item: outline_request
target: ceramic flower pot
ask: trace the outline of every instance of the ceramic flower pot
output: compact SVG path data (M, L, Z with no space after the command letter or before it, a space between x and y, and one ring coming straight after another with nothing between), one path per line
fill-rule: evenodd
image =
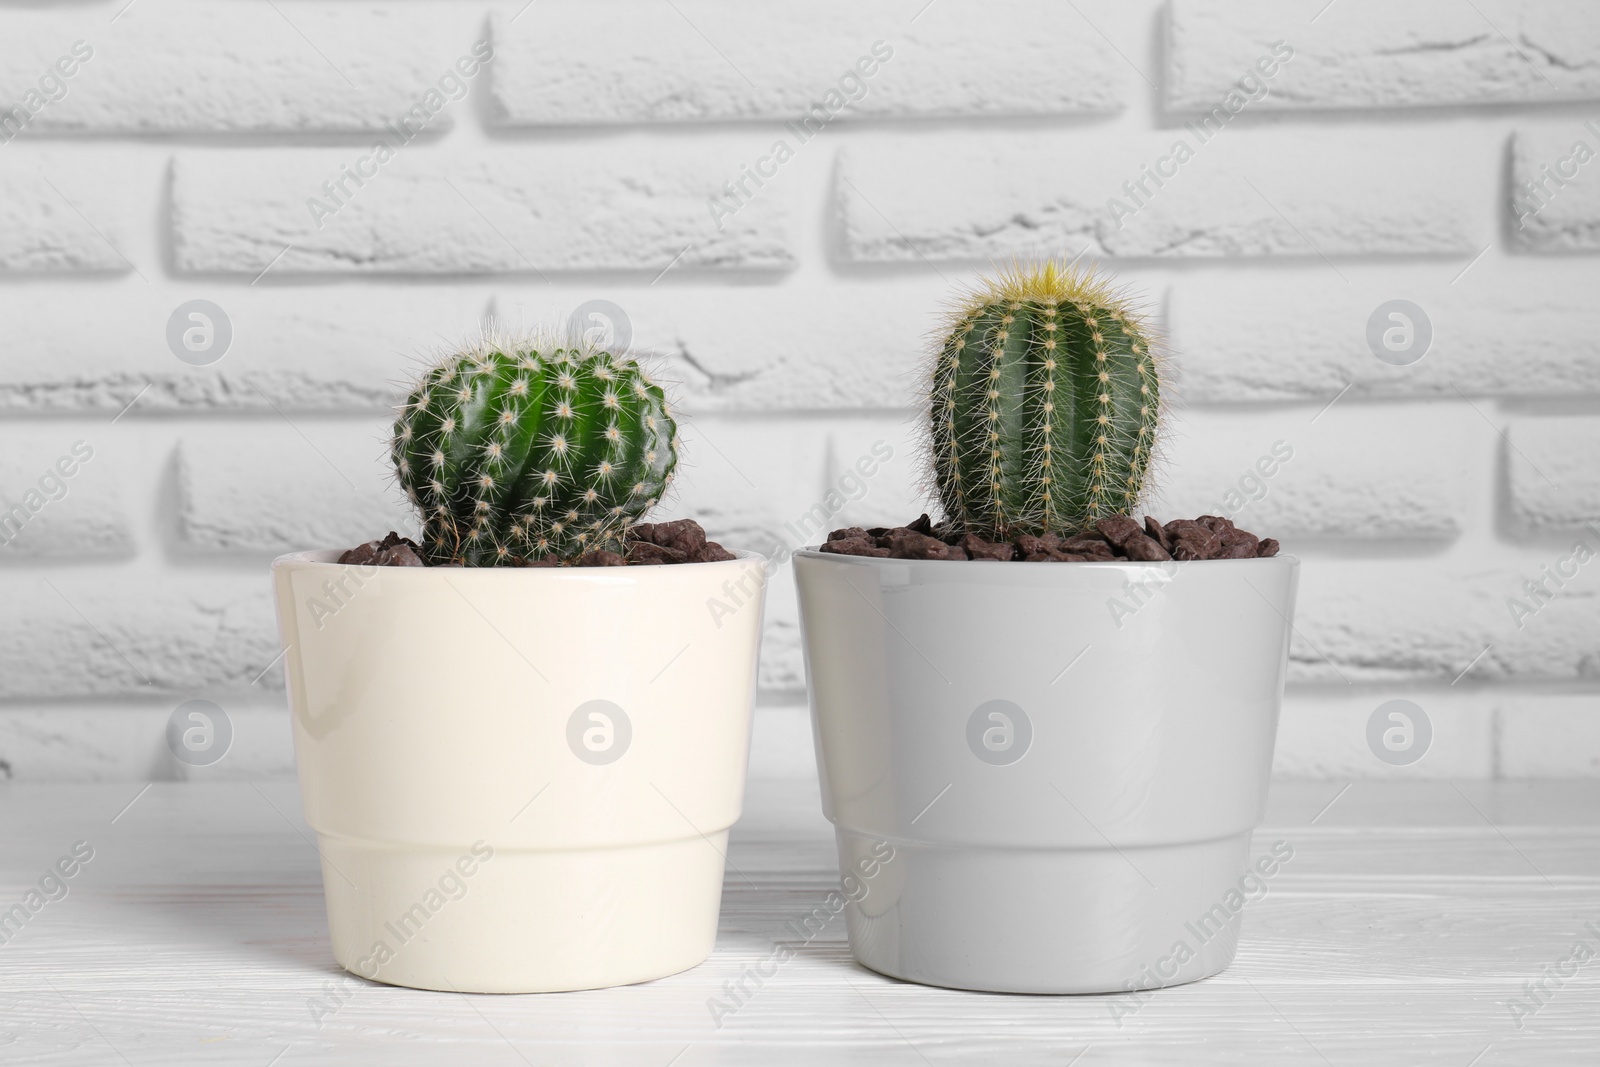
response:
M978 990L1038 993L1116 992L1191 981L1219 972L1233 959L1252 831L1262 816L1284 681L1299 563L1291 557L1158 563L989 563L866 558L806 551L794 557L825 815L835 824L841 870L854 871L888 846L894 856L845 908L855 959L881 973L921 983Z
M656 979L702 963L714 946L728 830L740 815L763 603L763 560L747 554L729 562L605 568L421 568L340 566L333 551L284 556L273 567L305 817L318 836L334 956L346 970L387 983L439 990L531 992L594 988Z

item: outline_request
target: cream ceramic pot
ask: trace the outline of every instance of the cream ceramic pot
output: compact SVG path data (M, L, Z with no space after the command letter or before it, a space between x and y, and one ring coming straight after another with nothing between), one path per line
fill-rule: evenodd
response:
M338 565L334 551L283 556L273 567L305 817L317 834L334 955L342 967L370 979L419 988L484 992L538 992L602 987L659 978L696 965L710 954L717 926L728 829L740 815L764 592L764 560L747 554L726 562L606 568L383 568Z
M846 912L851 951L862 964L894 977L941 986L1032 994L1108 992L1176 984L1212 975L1231 963L1238 935L1252 831L1262 818L1284 680L1299 563L1291 558L1153 564L908 561L807 553L794 557L825 814L835 825L841 867L855 881Z

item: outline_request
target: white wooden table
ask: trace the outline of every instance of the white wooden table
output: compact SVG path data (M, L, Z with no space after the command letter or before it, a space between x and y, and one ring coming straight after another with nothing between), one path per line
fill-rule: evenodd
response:
M1280 784L1256 849L1286 839L1296 855L1246 913L1237 964L1219 977L1144 998L980 995L885 980L852 964L837 917L719 1028L707 1003L791 933L786 924L812 912L835 882L832 840L818 813L814 782L752 782L747 818L735 832L717 951L701 968L640 987L555 995L494 997L420 992L363 983L315 1008L338 974L328 949L316 855L301 823L293 784L157 783L128 807L137 785L0 785L0 908L9 908L81 839L95 855L0 951L0 1062L22 1064L540 1064L938 1064L1473 1064L1600 1064L1600 783L1356 783L1334 801L1343 784ZM1510 1006L1541 976L1548 987L1517 1027ZM1568 979L1553 976L1581 942L1597 956Z

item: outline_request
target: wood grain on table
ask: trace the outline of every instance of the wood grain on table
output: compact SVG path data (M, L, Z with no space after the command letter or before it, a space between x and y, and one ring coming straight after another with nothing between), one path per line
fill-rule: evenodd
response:
M1600 783L1278 783L1254 850L1288 840L1296 853L1246 911L1237 963L1217 978L1150 994L1072 997L989 995L921 987L880 977L851 962L841 916L804 941L794 931L837 884L831 832L820 816L815 781L755 780L731 848L718 947L707 964L679 976L618 990L523 996L468 996L405 990L345 978L329 954L318 861L291 782L0 785L0 910L9 909L81 840L95 855L0 951L0 1063L83 1064L564 1064L692 1067L709 1064L1332 1064L1600 1064ZM728 984L769 959L781 939L796 952L729 1012ZM1594 958L1569 964L1580 945Z

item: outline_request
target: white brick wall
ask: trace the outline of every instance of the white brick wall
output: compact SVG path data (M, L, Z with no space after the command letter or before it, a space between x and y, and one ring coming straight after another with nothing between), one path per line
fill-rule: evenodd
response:
M1244 527L1273 531L1280 539L1379 542L1449 542L1471 526L1472 476L1459 460L1483 428L1472 413L1413 403L1377 425L1359 406L1336 406L1312 423L1315 412L1275 407L1254 411L1191 410L1172 422L1152 504L1164 515L1227 514Z
M70 574L4 574L4 602L21 608L0 619L0 643L8 660L0 682L0 698L116 697L215 690L247 692L256 675L275 660L278 649L268 590L258 576L247 573L223 575L197 572L135 582L124 578L106 582L99 571L85 568ZM275 673L256 684L275 684Z
M1584 534L1600 538L1600 533L1586 528L1600 523L1600 418L1579 416L1518 419L1508 427L1506 465L1511 517L1523 528L1557 534Z
M201 553L257 552L282 553L313 545L355 544L372 538L374 528L416 533L384 455L387 420L330 426L314 420L293 425L281 420L255 425L225 425L183 434L176 446L179 541L185 549Z
M843 257L850 262L980 261L1064 248L1132 258L1472 255L1486 244L1490 221L1472 209L1468 185L1452 179L1462 157L1490 153L1453 132L1245 130L1224 127L1205 140L1191 129L1139 136L1111 132L903 135L862 141L842 154L836 191ZM1145 166L1174 173L1159 184L1147 177L1141 196L1122 187L1143 178ZM1186 144L1193 157L1179 164L1178 144ZM1396 169L1408 173L1404 184L1392 180Z
M135 5L41 10L9 8L0 14L0 98L16 104L52 69L63 76L67 94L43 107L28 125L29 132L178 133L376 131L408 110L457 57L456 29L460 24L443 4L323 4L298 0L275 0L275 4L213 3L202 0L163 0ZM447 114L428 124L433 131L448 129L451 119Z
M1207 111L1274 41L1287 41L1297 54L1263 106L1286 109L1406 108L1465 104L1600 100L1600 71L1590 61L1600 45L1600 30L1588 0L1475 0L1459 3L1454 0L1338 0L1172 0L1168 24L1169 74L1164 97L1174 111Z
M1592 165L1600 153L1600 123L1588 117L1584 122L1571 122L1519 131L1512 144L1511 192L1514 246L1532 252L1579 252L1600 250L1600 181Z
M1349 387L1345 398L1470 397L1557 398L1600 394L1600 308L1592 297L1592 278L1582 268L1583 260L1511 261L1500 269L1481 261L1456 278L1471 260L1426 266L1341 266L1346 282L1332 275L1242 269L1193 279L1173 289L1169 318L1184 395L1191 401L1214 404L1248 401L1330 400ZM1365 337L1368 320L1380 304L1403 298L1418 304L1435 324L1432 347L1419 362L1395 367L1376 358Z
M864 4L856 0L820 0L798 5L729 4L720 0L681 0L670 5L647 0L613 0L607 3L543 3L514 18L495 19L496 73L493 100L499 123L531 126L745 119L796 120L831 89L855 104L841 118L1107 113L1123 109L1130 73L1107 41L1086 28L1071 6L1042 0L1007 3L1004 20L1027 25L1026 34L996 33L997 10L986 5L952 5L937 18L912 20L925 0ZM955 58L982 76L952 76L951 61Z
M184 274L327 274L445 275L600 270L659 272L671 265L750 270L786 268L794 263L780 203L761 198L730 218L714 219L706 204L726 176L739 173L731 142L716 148L616 146L502 147L478 155L421 153L409 144L381 167L370 150L264 150L181 155L174 161L171 212L175 267ZM326 191L348 170L373 176Z
M109 559L130 557L137 553L134 526L115 467L109 464L92 431L80 431L76 437L67 424L54 424L46 428L13 423L0 426L0 542L5 542L2 551L42 565L47 561L69 561L81 558Z
M1294 0L935 0L786 4L699 0L387 0L333 4L296 0L92 0L0 7L0 512L10 514L80 441L93 450L0 549L0 777L192 778L160 740L167 713L193 696L218 701L236 722L236 750L204 775L285 774L292 766L265 565L276 552L366 539L409 523L383 465L387 411L419 356L484 324L558 324L591 299L623 307L635 346L678 394L688 454L667 516L694 515L729 545L767 551L815 538L804 517L878 440L896 453L835 521L902 521L922 510L913 442L917 368L940 301L995 259L1052 253L1101 259L1146 292L1172 338L1175 408L1151 511L1166 517L1227 510L1306 561L1277 769L1290 777L1600 775L1600 563L1576 551L1600 552L1600 178L1600 7L1576 0ZM756 772L792 774L803 669L788 571L771 586ZM1427 709L1434 745L1420 764L1391 768L1366 748L1367 717L1397 695ZM195 298L223 308L233 339L218 363L191 367L167 348L168 317ZM1368 341L1375 311L1395 299L1419 305L1433 337L1425 357L1404 367L1379 360Z
M125 273L134 268L118 248L127 243L137 207L115 184L78 170L68 158L50 158L46 153L30 153L30 158L20 160L11 148L0 176L0 274L82 273ZM114 150L106 152L106 165L114 170L120 153Z

